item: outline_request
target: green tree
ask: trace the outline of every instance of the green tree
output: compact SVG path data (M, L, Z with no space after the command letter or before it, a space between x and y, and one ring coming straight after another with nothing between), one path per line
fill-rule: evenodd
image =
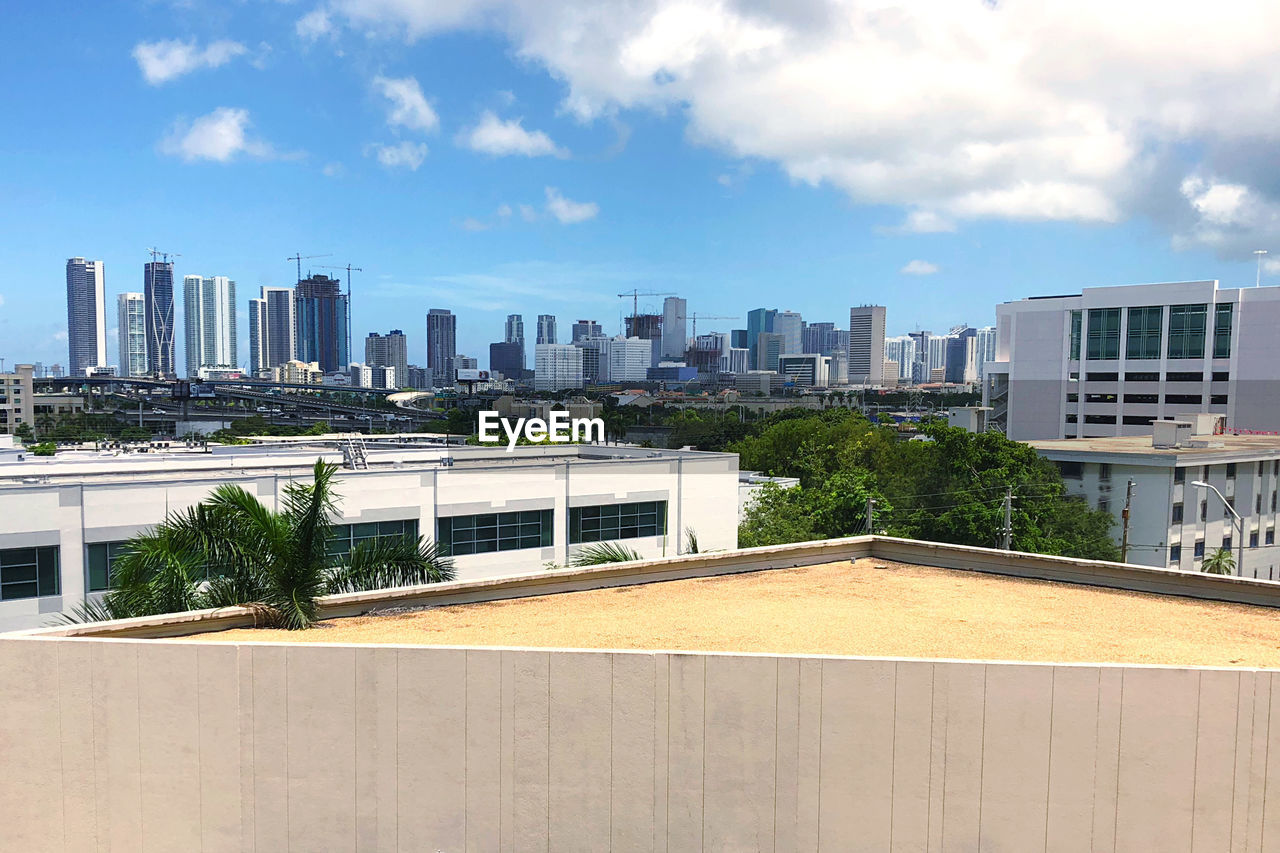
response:
M819 538L815 531L812 519L803 511L802 487L785 488L771 482L763 484L746 508L743 520L739 525L738 542L739 547L755 547L807 541Z
M1206 573L1221 575L1231 575L1235 573L1236 561L1229 549L1219 548L1204 561L1201 570Z
M29 445L34 443L35 437L31 425L26 423L21 423L14 428L13 435L25 445Z
M439 582L454 579L453 564L432 542L405 537L365 541L337 558L326 553L338 500L332 481L337 466L317 460L311 482L286 485L281 511L273 511L241 487L227 484L217 487L209 499L188 509L171 513L165 521L131 540L114 567L111 587L100 608L82 608L75 619L136 616L233 605L259 606L269 623L292 629L306 628L317 619L317 597L325 594Z

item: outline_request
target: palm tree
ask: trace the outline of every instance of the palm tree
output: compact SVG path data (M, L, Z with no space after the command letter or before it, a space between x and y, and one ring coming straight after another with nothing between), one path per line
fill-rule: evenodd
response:
M584 567L623 562L638 561L644 559L639 553L619 543L609 542L602 542L585 546L568 562L571 567Z
M274 512L241 487L227 484L217 487L208 500L184 510L172 512L165 521L132 539L114 567L111 589L100 604L79 607L69 621L91 621L235 605L260 607L267 623L291 629L307 628L317 619L317 597L326 594L446 581L454 579L453 563L432 542L405 537L376 539L358 544L345 555L331 556L326 551L338 498L331 485L337 466L317 459L312 483L292 483L285 487L282 511Z
M1235 558L1229 550L1224 548L1219 548L1205 560L1202 566L1202 572L1221 575L1229 575L1234 574L1236 566Z

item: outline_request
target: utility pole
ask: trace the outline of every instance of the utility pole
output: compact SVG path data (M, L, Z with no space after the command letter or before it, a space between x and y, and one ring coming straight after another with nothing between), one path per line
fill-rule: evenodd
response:
M875 499L868 497L866 502L865 519L865 526L866 524L865 535L874 535L874 508L877 503Z
M1007 489L1003 504L1004 514L1004 523L1001 530L1002 546L1003 550L1012 550L1012 505L1013 499L1011 487Z
M1122 512L1122 536L1120 562L1123 563L1127 562L1128 545L1130 522L1130 514L1132 498L1135 490L1135 482L1131 479L1127 482L1125 503Z

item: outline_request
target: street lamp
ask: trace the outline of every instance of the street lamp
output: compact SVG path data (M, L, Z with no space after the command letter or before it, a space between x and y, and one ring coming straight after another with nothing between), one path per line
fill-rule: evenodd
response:
M1234 527L1238 530L1237 552L1236 565L1237 575L1243 576L1244 539L1245 533L1243 519L1234 509L1230 503L1215 486L1203 481L1193 481L1191 485L1199 489L1209 489L1220 499L1232 518Z

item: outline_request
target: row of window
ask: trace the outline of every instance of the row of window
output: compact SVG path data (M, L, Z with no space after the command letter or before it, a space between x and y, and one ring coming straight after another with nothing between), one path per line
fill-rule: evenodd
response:
M1128 316L1124 352L1127 360L1158 360L1161 356L1161 339L1164 332L1164 306L1088 309L1088 330L1084 334L1085 360L1119 360L1121 349L1122 312ZM1201 358L1205 356L1209 309L1207 304L1168 305L1168 339L1165 353L1170 359ZM1212 340L1212 353L1215 358L1229 358L1234 306L1231 302L1214 305ZM1080 360L1083 318L1083 311L1073 311L1071 315L1070 356L1072 360Z
M1164 398L1166 404L1191 404L1198 405L1203 402L1203 395L1195 394L1166 394ZM1123 394L1123 402L1130 404L1156 404L1161 400L1158 394L1135 394ZM1084 402L1089 403L1115 403L1119 395L1112 393L1090 393L1084 395ZM1229 395L1223 394L1210 395L1209 400L1211 405L1224 405L1228 403ZM1071 393L1066 396L1067 403L1078 403L1081 396L1077 393Z
M1175 565L1180 563L1182 554L1181 544L1169 546L1169 563ZM1205 557L1205 543L1203 539L1197 539L1193 546L1193 558L1199 560ZM1260 539L1258 531L1251 531L1249 538L1248 548L1258 548ZM1275 544L1275 529L1267 529L1265 533L1265 545L1270 546ZM1224 535L1221 541L1221 548L1230 551L1233 546L1233 537L1229 535Z
M554 544L553 510L539 510L444 517L437 519L437 542L445 553L456 556L550 546ZM569 544L575 544L659 536L666 534L667 501L647 501L569 508ZM59 594L58 546L0 550L0 601ZM418 519L397 520L334 525L326 550L330 557L344 556L360 543L388 538L419 537ZM110 588L116 562L124 553L127 542L90 543L86 549L87 566L86 579L88 592L101 592Z
M1169 371L1163 374L1157 372L1127 371L1123 374L1126 382L1158 382L1162 380L1169 382L1185 382L1202 383L1204 379L1204 373L1197 371ZM1118 382L1120 378L1120 372L1092 371L1085 373L1085 381L1092 382ZM1212 382L1226 382L1230 380L1230 371L1211 371L1210 376ZM1079 380L1079 372L1072 372L1070 378L1074 380Z

